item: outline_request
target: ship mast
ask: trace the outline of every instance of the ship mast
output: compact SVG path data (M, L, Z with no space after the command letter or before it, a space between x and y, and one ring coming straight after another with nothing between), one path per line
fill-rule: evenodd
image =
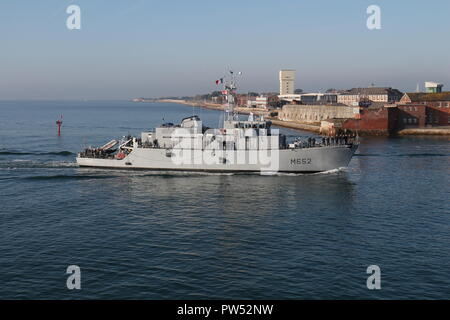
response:
M223 83L223 89L222 93L226 98L227 103L224 110L225 114L224 121L228 120L229 121L234 119L235 113L234 109L235 107L235 95L237 87L236 86L236 78L235 74L231 69L230 71L230 75ZM237 75L241 75L243 73L239 71Z

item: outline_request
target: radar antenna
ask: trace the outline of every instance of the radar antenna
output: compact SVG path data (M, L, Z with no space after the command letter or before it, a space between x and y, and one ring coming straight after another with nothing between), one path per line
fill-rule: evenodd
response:
M225 116L223 121L229 120L233 120L235 117L235 96L237 87L236 84L236 76L241 76L242 72L235 73L234 71L230 70L228 76L222 78L216 82L217 84L222 83L223 85L223 89L221 92L225 98L227 102L224 109Z

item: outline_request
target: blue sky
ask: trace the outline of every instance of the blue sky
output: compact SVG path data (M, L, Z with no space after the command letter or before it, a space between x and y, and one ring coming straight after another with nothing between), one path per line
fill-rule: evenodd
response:
M313 0L257 0L224 1L182 0L153 1L149 0L43 0L39 1L1 0L0 8L0 100L11 99L125 99L141 96L189 95L209 92L215 89L214 80L225 74L230 67L244 73L240 85L241 91L278 91L278 69L289 68L297 70L296 87L311 91L371 85L390 86L409 91L415 90L417 82L440 81L450 91L450 18L450 0L425 1L411 0ZM82 30L71 30L66 29L67 7L71 4L80 5L82 15ZM382 29L370 31L366 28L367 7L373 4L381 6Z

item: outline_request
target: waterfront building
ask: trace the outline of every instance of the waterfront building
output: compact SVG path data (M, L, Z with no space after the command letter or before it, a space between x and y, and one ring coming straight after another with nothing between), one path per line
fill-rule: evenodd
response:
M256 101L257 97L249 97L247 100L247 104L243 107L252 108L256 108L257 106Z
M434 82L425 82L425 88L427 93L441 93L442 91L443 84L438 83Z
M255 101L256 105L256 108L265 109L267 109L269 105L268 97L266 96L258 96Z
M280 88L280 95L292 95L294 94L295 86L295 70L280 70L279 74Z
M380 107L374 107L360 108L359 118L347 119L343 122L341 126L343 130L357 131L362 133L377 134L383 135L393 133L398 129L398 108L394 105L387 105Z
M249 108L269 109L271 105L275 105L278 101L278 96L276 95L259 95L261 96L253 97L249 97L246 102L246 105L242 105Z
M211 99L212 102L218 104L223 104L224 102L224 100L222 96L213 96Z
M427 93L422 92L418 93L405 93L400 101L400 105L399 106L403 105L411 107L414 105L422 105L426 106L425 110L426 118L425 125L430 126L446 126L450 125L450 92L445 92Z
M338 101L338 94L336 93L301 93L299 101L303 104L336 104Z
M300 102L301 96L300 94L289 94L285 95L278 95L278 99L281 101L285 101L293 103L298 102Z
M236 103L238 107L246 107L247 105L248 98L249 98L247 94L238 94L240 95L236 95Z
M249 103L251 103L251 101L255 101L257 94L249 93L243 93L241 94L236 94L235 100L238 107L248 107Z
M391 104L399 101L402 97L403 93L396 89L383 87L370 87L366 88L354 88L338 95L337 98L338 103L341 103L350 106L369 106L373 102L377 102Z
M427 106L422 104L406 104L404 105L397 105L398 110L397 117L398 117L397 126L398 129L415 128L422 128L427 126L429 117L426 115L429 111Z
M338 104L338 99L339 93L300 93L302 94L282 95L278 95L278 99L290 102L293 104L300 104L315 105L320 104L318 105L329 104Z

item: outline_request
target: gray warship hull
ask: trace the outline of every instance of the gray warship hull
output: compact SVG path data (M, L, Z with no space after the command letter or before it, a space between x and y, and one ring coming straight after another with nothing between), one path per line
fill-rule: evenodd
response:
M86 157L77 157L76 161L80 167L89 167L123 169L159 170L176 171L232 172L263 172L312 173L333 170L347 167L358 146L356 143L351 145L340 145L305 148L285 149L281 149L271 155L271 161L264 163L261 161L251 161L252 157L251 150L242 151L232 150L226 150L222 154L215 157L211 155L211 150L197 150L196 158L204 156L214 161L188 161L184 163L172 159L167 149L159 148L133 148L129 154L123 159L110 159Z

